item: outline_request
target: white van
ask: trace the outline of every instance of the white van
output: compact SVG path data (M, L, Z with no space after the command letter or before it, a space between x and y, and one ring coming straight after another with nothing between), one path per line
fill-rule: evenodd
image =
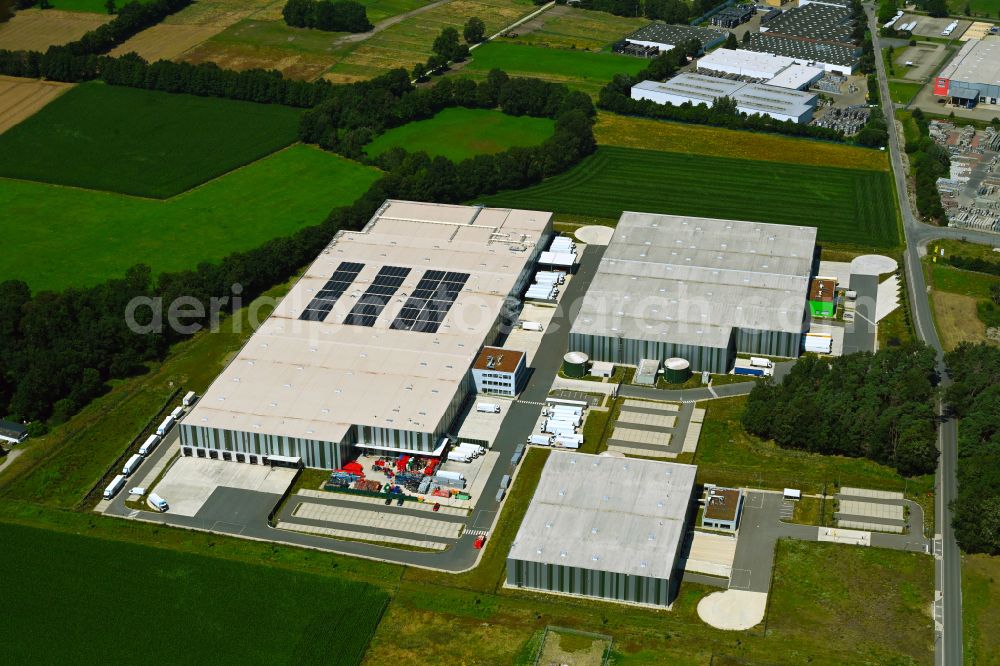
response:
M166 512L169 508L168 502L161 497L155 493L150 493L148 500L149 505L161 512Z
M477 404L477 412L488 413L500 413L501 411L500 405L495 403L481 402Z
M194 403L197 398L197 394L193 391L189 391L183 398L182 403L185 406L190 406Z

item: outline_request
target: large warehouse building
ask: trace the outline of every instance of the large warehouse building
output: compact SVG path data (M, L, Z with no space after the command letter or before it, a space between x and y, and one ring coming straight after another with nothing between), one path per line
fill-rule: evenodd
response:
M224 451L300 457L308 467L339 467L354 445L389 452L432 452L443 447L443 437L475 389L471 368L483 345L496 340L506 299L521 295L532 274L535 262L551 235L551 214L544 212L393 201L386 201L361 232L340 231L180 424L182 446Z
M1000 38L988 37L981 40L969 40L947 66L936 77L933 91L936 96L948 97L951 104L971 108L978 104L993 105L1000 103Z
M768 116L781 121L789 120L801 124L810 122L815 111L818 97L814 94L786 88L754 83L750 83L693 73L682 73L664 82L646 80L631 87L631 98L641 100L650 100L658 103L679 106L686 103L710 106L720 97L729 97L735 102L739 113Z
M654 21L624 38L626 43L637 46L657 48L661 52L669 51L679 44L696 38L702 45L703 49L707 50L724 42L729 32L720 29L698 26L669 24L664 22Z
M792 58L765 53L743 50L719 48L697 60L697 70L708 75L716 74L729 75L756 79L768 85L797 90L805 90L825 74L822 68L799 64Z
M507 558L507 585L626 602L662 606L669 605L676 591L678 556L685 534L691 508L696 466L639 459L628 459L555 451L551 453Z
M571 328L569 348L588 354L591 359L637 366L642 359L685 358L694 370L725 374L733 366L737 352L780 357L798 357L806 325L807 294L815 251L816 229L809 227L643 213L624 212Z
M815 41L769 33L757 33L751 35L749 42L742 44L740 49L788 57L796 63L820 68L827 72L848 76L852 74L859 63L860 49L853 45L838 43Z

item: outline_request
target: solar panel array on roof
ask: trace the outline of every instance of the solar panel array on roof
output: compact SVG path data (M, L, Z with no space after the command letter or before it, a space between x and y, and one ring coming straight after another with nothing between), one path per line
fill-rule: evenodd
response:
M332 309L335 303L353 282L364 267L364 263L348 262L341 262L329 280L310 302L306 308L299 317L300 320L317 321L324 321Z
M468 273L450 272L438 270L428 270L424 274L413 293L404 305L396 319L392 322L391 329L397 329L435 333L444 319L469 277Z
M383 266L379 271L374 280L352 309L344 321L345 325L373 326L379 316L391 298L398 290L410 272L410 268L394 266Z

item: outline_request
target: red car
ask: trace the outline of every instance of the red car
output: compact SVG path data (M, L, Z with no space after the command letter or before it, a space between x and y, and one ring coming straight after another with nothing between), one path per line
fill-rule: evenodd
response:
M478 550L482 548L485 542L486 537L480 534L476 539L473 545L474 548Z

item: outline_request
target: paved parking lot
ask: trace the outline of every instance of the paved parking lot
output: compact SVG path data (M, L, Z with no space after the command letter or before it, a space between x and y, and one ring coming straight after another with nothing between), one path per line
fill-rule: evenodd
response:
M387 506L383 504L381 509L375 506L355 507L344 505L332 505L303 501L298 501L292 512L292 519L334 523L338 527L351 527L386 530L433 537L457 539L462 529L462 523L421 517L402 512L403 507Z
M631 399L626 399L622 403L618 417L608 442L608 449L623 454L665 459L676 458L687 442L688 447L696 446L696 438L693 444L687 441L687 423L694 409L691 405ZM695 438L700 434L696 431Z
M183 516L195 516L218 487L280 495L284 493L295 477L296 470L238 463L191 457L181 457L176 460L153 490L167 501L170 506L170 513Z
M733 562L735 557L737 540L735 536L695 531L690 533L681 555L685 571L700 573L727 578L731 575Z

